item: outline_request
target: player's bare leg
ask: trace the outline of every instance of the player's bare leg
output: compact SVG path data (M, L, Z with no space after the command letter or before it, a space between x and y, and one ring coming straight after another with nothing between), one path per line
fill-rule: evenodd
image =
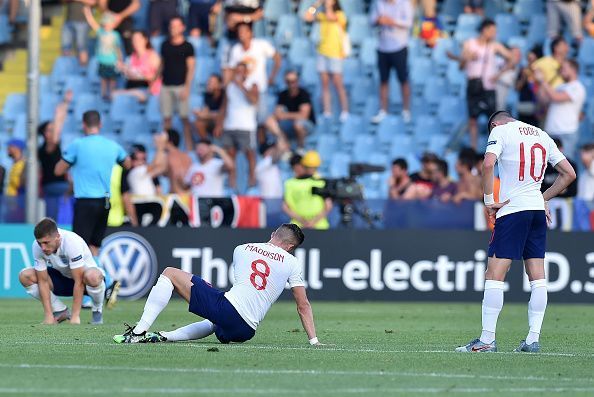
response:
M183 298L189 302L192 283L192 274L183 271L179 269L168 267L163 272L151 290L146 302L142 316L135 328L129 327L123 335L118 335L114 336L114 341L121 343L139 343L146 342L145 338L147 330L150 328L160 313L168 304L174 290Z
M530 300L528 306L528 312L529 332L525 340L522 340L519 347L514 351L519 352L540 352L540 346L539 339L542 323L544 319L548 299L547 292L547 287L544 268L544 259L540 258L528 259L524 261L524 266L530 282L531 292Z
M84 272L83 279L88 296L90 296L92 301L92 324L102 324L103 322L102 314L105 292L105 286L104 277L100 270L96 268L89 268Z
M32 268L28 268L22 270L19 274L19 280L29 295L38 300L40 299L37 276L36 271ZM50 290L50 300L54 317L57 323L70 319L70 313L67 306L53 293L53 285L50 279L48 279Z
M504 280L512 261L508 259L489 257L485 279L484 296L482 304L482 332L480 338L473 340L470 343L455 350L459 352L496 352L497 350L495 339L496 326L499 315L503 306L504 296Z

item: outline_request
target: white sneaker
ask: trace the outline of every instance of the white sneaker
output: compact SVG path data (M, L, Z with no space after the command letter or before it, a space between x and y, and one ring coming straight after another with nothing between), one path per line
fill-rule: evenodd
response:
M347 120L349 116L349 112L343 111L340 113L339 120L342 124L343 123Z
M388 115L386 111L384 109L380 109L380 110L373 118L372 116L371 122L374 124L378 124Z
M408 124L409 123L411 122L412 118L410 110L403 110L402 113L402 117L404 122Z

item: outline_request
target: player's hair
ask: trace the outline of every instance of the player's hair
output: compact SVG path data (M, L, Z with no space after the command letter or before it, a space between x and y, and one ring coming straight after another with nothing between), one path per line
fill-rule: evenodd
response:
M394 160L393 160L392 164L393 166L397 166L401 168L406 171L408 171L408 164L406 160L402 158L398 158Z
M36 239L40 239L57 233L58 230L56 222L52 219L46 217L37 223L34 229L34 235Z
M537 59L541 58L543 55L542 45L538 45L538 44L532 47L529 52L534 53Z
M101 118L99 112L95 110L90 110L85 112L84 113L82 119L84 125L88 128L90 128L99 127L101 123Z
M491 26L495 26L496 24L494 20L487 18L483 20L479 26L478 31L482 33L485 29Z
M577 75L578 73L579 75L579 68L580 70L579 64L576 60L572 59L568 59L564 62L566 62L573 68Z
M296 153L292 155L289 161L290 166L293 167L301 164L302 156L299 154Z
M490 134L491 130L495 127L491 124L497 121L510 119L514 120L514 119L511 114L507 111L503 110L498 110L491 115L488 121L488 129Z
M582 151L590 151L594 150L594 143L586 143L588 144L584 144L581 148Z
M209 139L205 138L201 138L196 144L196 145L201 144L212 145L212 141Z
M566 42L564 38L561 36L557 36L551 41L550 48L551 54L553 54L555 49L556 48L558 44Z
M173 146L178 147L179 147L180 141L180 134L174 129L167 129L168 140Z
M288 244L292 244L295 248L301 245L304 240L304 236L303 232L300 227L295 224L291 223L285 223L277 228L276 233L276 237L284 243Z
M440 172L447 178L449 173L449 168L448 164L445 160L441 159L438 159L436 162L437 167Z

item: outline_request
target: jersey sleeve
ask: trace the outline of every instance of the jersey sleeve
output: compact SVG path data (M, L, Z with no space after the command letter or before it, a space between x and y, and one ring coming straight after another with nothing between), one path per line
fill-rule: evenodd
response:
M32 249L34 261L34 269L37 271L43 271L47 270L47 263L40 248L38 243L35 240L32 245Z
M498 159L503 151L504 145L503 138L501 133L502 129L499 127L495 127L491 132L488 139L486 150L485 152L495 154Z
M558 148L554 141L549 136L549 158L548 160L550 164L554 167L560 162L566 158L563 154Z
M305 285L302 274L301 268L298 264L296 260L293 263L291 275L289 276L288 283L290 288L296 287L305 286Z
M76 163L78 148L77 141L73 141L63 152L62 155L62 159L71 165L72 165Z
M116 150L117 156L116 160L118 164L122 164L126 159L128 155L124 149L120 144L115 144L117 145Z
M69 266L72 269L76 269L84 266L85 263L83 258L84 256L84 246L85 244L81 237L80 241L69 241L66 250L66 254L68 258Z

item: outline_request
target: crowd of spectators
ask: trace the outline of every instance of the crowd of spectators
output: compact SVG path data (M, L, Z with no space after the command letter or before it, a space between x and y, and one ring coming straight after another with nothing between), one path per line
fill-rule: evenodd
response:
M316 68L319 75L321 106L318 110L315 95L302 84L299 71L282 69L284 51L267 40L254 36L254 24L264 18L263 2L256 0L190 0L188 14L180 17L176 0L151 0L146 31L134 30L132 17L142 8L139 0L73 0L65 2L66 16L62 31L62 55L76 55L82 68L89 64L88 42L90 29L96 33L95 59L98 63L102 98L108 102L118 95L132 95L141 103L158 96L166 139L156 139L151 148L138 143L129 148L134 168L122 176L122 192L126 195L151 195L163 192L158 181L166 177L169 193L191 193L205 198L246 191L238 186L238 153L243 153L247 159L247 192L271 198L285 197L285 211L302 225L322 224L328 206L323 200L314 207L319 210L309 219L296 216L287 199L295 185L321 177L316 159L305 156L308 136L317 133L316 125L329 120L338 124L350 122L349 96L343 77L343 67L352 50L347 31L349 20L339 0L317 0L298 17L305 23L319 24ZM579 1L546 1L548 40L528 50L498 42L497 22L484 17L475 36L463 41L447 54L465 75L469 138L455 163L456 182L450 178L452 162L431 153L423 154L420 171L410 175L407 158L394 158L387 184L388 198L395 200L435 200L456 202L481 199L479 141L481 117L508 106L509 92L516 91L518 119L541 127L561 143L569 159L579 160L583 173L579 183L565 194L586 198L594 195L594 150L591 144L579 146L579 128L587 95L575 54L585 35L594 35L594 0L583 13ZM370 25L378 28L377 70L372 73L379 81L378 101L378 111L368 121L378 125L391 113L398 112L408 130L415 121L409 77L409 48L412 34L419 36L429 50L448 34L437 16L437 1L379 0L365 3ZM59 160L62 149L60 138L73 94L65 93L63 102L57 106L54 119L38 128L44 142L38 153L42 167L41 186L45 197L66 195L71 190L66 177L58 177L49 172ZM222 39L221 70L211 75L201 93L201 105L195 108L189 99L197 93L193 82L198 57L189 39L204 36L213 48ZM25 144L18 139L8 142L7 149L13 162L9 171L0 168L0 177L6 180L4 195L16 195L24 191ZM484 1L464 1L464 13L486 15ZM389 106L393 83L398 83L403 106L396 111ZM290 160L296 176L283 184L282 164ZM13 14L13 1L0 0L0 13ZM223 37L214 37L216 19L224 21ZM158 48L152 48L151 37L166 36ZM179 116L183 131L174 130L174 117ZM333 89L340 105L333 107ZM570 34L563 36L562 26L566 25Z

